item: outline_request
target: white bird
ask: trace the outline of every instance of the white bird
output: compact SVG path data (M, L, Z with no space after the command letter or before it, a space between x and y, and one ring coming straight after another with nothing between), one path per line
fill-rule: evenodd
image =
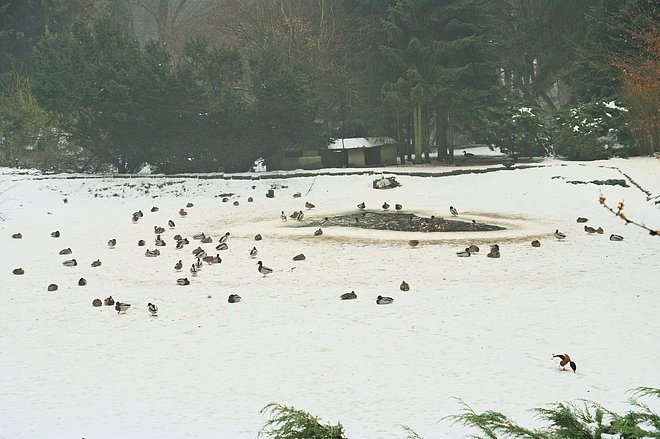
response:
M254 248L250 251L250 257L252 258L256 258L256 257L258 253L258 249L257 251L256 247L252 247Z
M258 261L257 266L258 264L258 270L265 278L269 273L270 275L273 271L272 269L263 265L262 261Z
M157 316L158 308L155 304L149 303L148 304L148 309L152 316Z

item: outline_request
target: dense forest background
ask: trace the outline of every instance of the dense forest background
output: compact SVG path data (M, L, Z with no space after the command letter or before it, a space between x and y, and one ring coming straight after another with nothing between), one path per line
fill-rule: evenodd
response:
M571 159L584 160L660 152L660 42L658 6L650 0L19 0L0 0L0 166L32 166L47 170L136 172L146 163L161 172L245 171L260 157L291 150L324 148L334 138L387 136L396 140L401 160L423 163L435 159L452 163L454 146L477 143L499 148L514 157L556 154Z

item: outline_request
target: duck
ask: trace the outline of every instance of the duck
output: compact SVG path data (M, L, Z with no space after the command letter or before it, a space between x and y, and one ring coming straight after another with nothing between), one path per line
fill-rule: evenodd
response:
M293 258L294 261L301 261L306 260L306 256L302 253L295 255Z
M192 254L197 257L198 256L203 253L205 253L205 252L199 245L197 248L192 251Z
M469 248L465 248L465 250L461 251L460 251L456 253L458 257L470 257L471 253L470 254Z
M96 298L97 299L94 299L92 303L93 307L101 307L102 305L102 301L100 299Z
M287 216L284 211L281 211L280 218L283 222L286 222L287 220Z
M576 373L576 364L575 362L571 360L570 356L567 354L556 354L551 357L555 358L559 358L560 360L559 367L560 365L560 370L566 370L565 367L568 363L570 366L574 373Z
M102 265L101 261L98 259L96 260L91 263L91 267L98 267Z
M146 244L145 240L141 239L138 242L138 246L145 246Z
M417 240L413 239L408 241L409 246L413 248L417 247L419 244L419 240Z
M183 217L187 216L188 212L183 208L182 207L179 211L179 215L182 217Z
M202 232L201 232L193 235L193 239L196 240L203 240L205 238L205 234Z
M293 211L289 216L289 218L294 219L298 219L299 212L297 211Z
M183 237L179 234L177 234L173 236L173 240L175 241L179 241L183 239Z
M269 273L270 275L273 271L272 269L263 265L262 261L258 261L257 266L258 264L258 270L265 278Z
M182 240L178 240L175 247L178 250L182 249L186 243L186 241Z
M307 201L305 202L305 206L307 209L311 209L316 207L313 203Z
M384 202L382 205L382 209L384 210L388 210L390 206L387 202Z
M400 290L403 291L409 291L410 287L408 283L404 281L402 281L402 283L400 285Z
M145 256L148 257L156 257L160 255L160 251L157 249L155 249L152 251L148 249L147 249L145 253Z
M623 236L615 234L611 234L609 238L610 241L622 241L624 239Z
M367 207L366 206L365 202L362 202L357 205L357 207L358 209L363 210Z
M17 268L12 271L12 273L15 275L23 275L25 273L24 269L20 268Z
M181 271L183 265L182 260L180 260L175 264L174 269L177 271Z
M70 260L66 260L63 262L61 263L65 266L69 266L70 267L77 266L77 262L76 259L68 259Z
M177 284L181 286L185 286L190 285L190 281L186 278L181 278L177 279Z
M577 223L583 223L588 222L588 219L584 217L578 217L577 219Z
M397 211L401 211L403 207L402 206L402 205L397 203L396 205L395 203L395 210Z
M340 297L341 300L352 300L357 299L357 293L356 295L355 291L350 291L352 292L342 294Z
M115 304L115 302L111 295L105 299L104 300L104 305L109 306L111 306Z
M234 207L235 206L239 206L239 204L240 204L238 200L236 200L232 203Z
M304 217L304 214L302 210L300 212L299 210L296 218L298 221L302 221Z
M293 198L301 198L302 196L301 192L297 192L293 194Z
M253 202L254 200L254 198L250 196L251 197L248 197L247 201L249 202Z
M237 294L230 294L228 297L228 303L236 303L240 302L241 298L242 297Z
M137 223L139 221L140 217L135 215L132 216L132 221L133 223Z
M257 249L254 245L249 254L251 258L256 258L257 254L258 254L258 250Z
M228 247L227 243L223 242L222 242L217 246L214 248L219 251L227 250L228 248Z
M538 240L533 240L531 243L532 247L540 247L541 245L540 241Z
M143 212L140 210L137 211L132 214L132 216L136 217L141 218L144 216Z
M12 235L12 238L15 239L22 239L22 234L20 233L16 233Z
M119 313L121 313L125 314L127 310L131 307L131 305L127 303L117 302L115 304L115 310L117 310L119 315Z
M223 262L222 261L222 260L218 253L217 255L213 257L212 263L218 264Z
M596 233L596 229L592 227L585 225L584 227L584 231L589 234L592 234Z
M154 206L149 210L153 213L160 211L158 210L160 209L156 206Z
M559 240L564 240L566 237L566 235L558 230L557 228L554 234L554 237Z
M230 235L230 232L226 232L219 240L219 243L225 243L227 242Z
M51 233L51 237L55 238L59 238L60 237L60 233L59 231L55 231Z
M78 281L78 285L81 286L85 286L87 285L87 281L86 279L81 277Z
M175 224L173 220L169 219L171 220L168 220L168 226L171 228L175 228Z
M467 158L473 158L476 156L472 153L468 152L464 150L463 153L464 157Z
M199 269L200 271L203 265L203 261L202 257L198 257L195 264L199 272Z
M596 233L599 234L603 234L604 232L603 228L599 226L596 230Z
M492 244L490 250L490 251L487 255L487 257L492 258L499 258L500 256L499 244Z
M158 235L165 233L165 229L162 227L158 226L154 226L154 232L157 236Z
M323 232L321 228L317 229L314 233L314 236L319 236L323 235Z
M158 311L158 307L154 304L152 303L148 303L148 310L151 314L153 316L157 316Z
M156 239L155 240L155 245L158 246L166 246L166 242L163 240L162 239L160 235L157 235Z
M72 253L72 249L70 248L64 248L66 249L62 249L59 253L61 255L67 255Z
M47 288L48 291L50 292L57 291L58 289L58 285L56 284L49 284Z
M376 304L380 304L378 305L385 304L392 304L394 299L390 297L386 297L379 295L378 295L376 300Z
M116 241L117 242L115 238L111 239L110 239L107 244L108 244L109 248L113 249L116 245Z
M208 236L204 238L201 241L201 243L212 243L213 241L212 237L210 236Z
M458 216L459 214L457 210L457 209L452 206L450 206L449 209L452 216Z
M190 208L194 206L193 203L189 202L186 204L186 208Z
M203 258L203 261L210 265L214 263L214 256L207 256Z
M254 238L255 241L261 241L263 238L261 234L256 234Z

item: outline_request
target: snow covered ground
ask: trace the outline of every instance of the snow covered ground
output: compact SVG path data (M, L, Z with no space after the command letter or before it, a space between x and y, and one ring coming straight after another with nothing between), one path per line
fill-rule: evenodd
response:
M466 437L470 431L440 418L460 412L459 397L477 411L496 409L527 425L538 425L529 408L586 397L617 411L628 409L626 391L639 386L660 387L660 318L660 239L613 216L597 203L601 193L612 206L623 200L628 217L660 229L660 208L637 188L566 182L624 178L616 166L654 195L660 194L660 161L650 158L581 163L547 160L533 168L443 177L397 176L401 188L373 190L371 175L355 175L239 180L191 178L69 178L65 175L19 175L5 168L0 174L1 283L0 338L0 438L255 438L265 419L259 410L271 401L296 407L333 423L342 422L350 438L403 438L399 424L407 424L427 439ZM503 231L450 233L395 232L330 227L319 237L296 221L281 222L280 211L304 210L307 219L354 212L363 200L369 209L378 210L383 202L403 204L404 211L448 217L450 204L458 208L460 218L507 226ZM222 257L222 264L205 265L195 278L188 272L197 245ZM110 297L133 305L124 315L111 307L92 308L92 299ZM577 364L577 373L560 371L551 354L568 352ZM145 249L154 250L154 225L166 228L160 257L145 258ZM589 217L587 225L604 228L604 235L587 235L576 217ZM470 258L458 258L455 253L473 243L482 249ZM172 237L179 232L192 243L177 251ZM501 259L486 258L489 243L500 245ZM230 232L227 251L213 250L226 230ZM191 237L201 231L214 238L213 244L202 244ZM258 259L275 271L265 278L257 270ZM392 305L375 305L377 294L394 297ZM358 300L341 301L338 296L354 289ZM158 304L159 317L150 317L147 302ZM242 296L241 303L227 303L230 292ZM134 225L130 215L140 209L145 215ZM281 186L270 199L264 196L272 184ZM552 237L555 228L567 234L563 242ZM621 243L608 240L612 232L625 236ZM61 265L69 257L78 260L76 268ZM180 258L185 263L182 274L172 268ZM178 277L189 277L190 286L177 286ZM403 279L411 285L408 293L398 290ZM73 254L61 257L57 252L69 246ZM255 260L248 255L254 245L260 252ZM421 241L417 248L408 247L409 238ZM178 211L193 202L184 219ZM57 292L46 291L51 282L60 286ZM111 237L118 240L114 250L106 244ZM298 253L305 253L306 261L291 260ZM310 211L304 208L305 200L318 206ZM529 245L534 238L542 241L539 249ZM26 274L11 274L19 266ZM83 276L89 285L77 286ZM89 266L99 258L101 267Z

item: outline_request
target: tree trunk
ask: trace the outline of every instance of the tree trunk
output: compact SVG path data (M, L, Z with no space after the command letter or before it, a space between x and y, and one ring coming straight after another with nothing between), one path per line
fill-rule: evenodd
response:
M448 147L447 140L448 136L447 129L447 115L444 111L439 111L436 115L436 134L438 153L438 161L446 161L448 157Z
M454 138L453 117L451 113L448 113L447 118L447 141L449 149L449 163L454 164Z

